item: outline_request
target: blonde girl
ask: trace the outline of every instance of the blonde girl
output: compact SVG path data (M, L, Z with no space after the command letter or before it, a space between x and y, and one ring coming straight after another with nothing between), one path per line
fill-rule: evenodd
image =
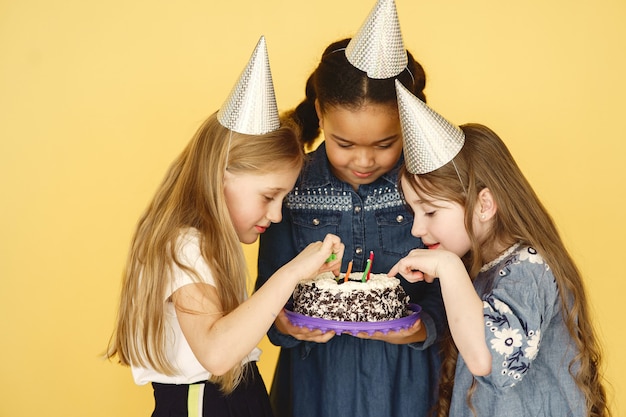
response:
M261 354L256 346L290 297L296 282L320 272L339 268L343 247L337 237L329 235L321 242L315 242L273 275L264 287L248 298L246 290L247 270L241 243L252 243L273 223L281 220L282 199L293 186L302 165L304 156L296 131L285 124L266 133L252 135L239 133L224 127L216 112L205 121L181 155L174 161L137 227L126 266L116 327L107 352L109 358L116 356L121 364L131 366L136 384L152 383L156 402L154 416L186 415L237 416L271 416L267 392L255 364ZM336 261L324 263L331 253L339 254Z

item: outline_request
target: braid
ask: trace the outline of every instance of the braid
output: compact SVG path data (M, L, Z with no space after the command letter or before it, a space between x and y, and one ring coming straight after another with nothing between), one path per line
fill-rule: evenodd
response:
M320 132L319 125L319 119L315 108L316 92L313 84L313 79L314 75L311 75L307 81L306 86L306 98L293 110L289 113L289 117L300 126L302 140L305 145L309 145L318 137Z

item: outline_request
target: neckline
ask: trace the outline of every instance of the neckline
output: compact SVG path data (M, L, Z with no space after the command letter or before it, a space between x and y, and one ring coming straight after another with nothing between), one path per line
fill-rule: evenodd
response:
M510 255L519 247L521 243L517 242L510 247L506 250L499 256L495 259L485 264L481 267L480 272L484 272L490 269L499 263L504 259Z

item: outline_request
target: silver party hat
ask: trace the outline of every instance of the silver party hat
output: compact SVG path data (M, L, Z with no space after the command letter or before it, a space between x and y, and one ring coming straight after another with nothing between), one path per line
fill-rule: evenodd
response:
M413 174L422 174L431 172L443 166L452 160L462 148L465 141L465 135L459 127L451 123L433 110L403 86L397 79L395 83L402 131L404 143L404 157L407 170Z
M408 60L401 33L396 7L394 0L377 0L376 4L359 30L346 47L346 57L353 66L367 73L368 77L376 79L383 79L395 77L406 68Z
M229 129L242 134L257 135L268 133L278 128L280 123L271 73L265 40L264 36L261 36L250 59L217 115L220 124Z

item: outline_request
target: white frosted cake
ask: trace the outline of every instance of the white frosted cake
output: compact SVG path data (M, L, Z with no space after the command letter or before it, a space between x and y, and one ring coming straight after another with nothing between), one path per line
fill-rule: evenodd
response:
M401 318L407 315L407 306L409 298L401 286L399 279L382 274L370 274L370 279L365 282L361 281L362 273L356 272L350 273L350 281L344 282L344 273L336 278L330 271L311 279L301 281L295 288L293 298L293 311L306 316L331 320L357 322L372 322L392 320Z

